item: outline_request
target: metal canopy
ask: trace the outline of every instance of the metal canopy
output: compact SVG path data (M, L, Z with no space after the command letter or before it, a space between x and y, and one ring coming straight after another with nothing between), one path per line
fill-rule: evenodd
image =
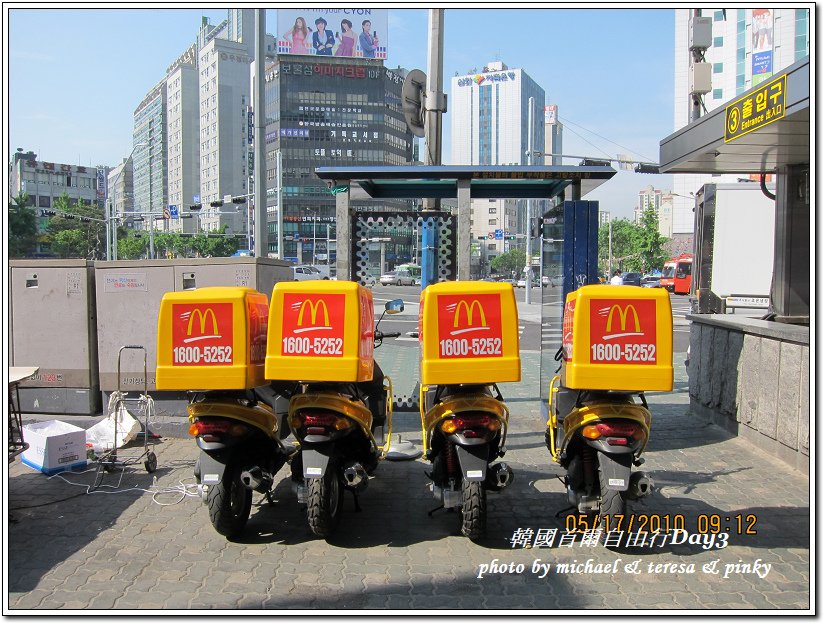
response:
M333 183L356 182L363 195L354 187L350 189L352 200L365 199L456 198L458 194L458 181L469 181L471 198L497 199L553 198L560 195L566 187L575 184L580 184L580 195L584 196L614 176L616 171L608 166L368 166L364 167L319 167L314 170L320 179Z
M763 127L725 143L726 104L660 141L660 173L738 173L743 174L772 172L784 165L809 164L810 152L810 89L809 56L769 79L787 75L785 116ZM735 97L730 103L760 89L762 85L757 85L751 89Z

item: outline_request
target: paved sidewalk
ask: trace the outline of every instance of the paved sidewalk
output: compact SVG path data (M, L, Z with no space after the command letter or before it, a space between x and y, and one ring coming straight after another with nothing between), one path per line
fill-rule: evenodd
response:
M456 609L462 612L479 609L810 609L810 507L808 478L690 414L684 366L677 366L676 392L648 394L654 421L645 467L657 485L652 496L633 505L634 514L657 514L666 521L681 515L690 535L718 517L720 530L732 529L726 549L703 549L700 544L614 550L599 546L521 547L542 530L565 529L555 514L568 504L543 440L544 424L537 399L539 355L528 353L522 355L524 381L501 386L513 413L506 458L516 473L509 490L488 496L488 539L478 545L458 535L456 516L442 511L426 516L438 504L427 490L424 461L383 463L360 500L362 513L356 513L348 494L339 530L328 542L312 536L289 485L287 469L281 471L273 505L256 493L248 529L240 540L230 543L212 529L206 508L197 497L184 495L198 450L190 439L165 438L158 446L157 485L140 464L104 478L102 489L88 495L58 477L49 478L17 462L9 466L8 497L12 521L9 525L6 614L22 610L265 609L287 610L396 609ZM419 418L412 412L395 415L403 436L420 444ZM76 483L91 484L95 473L62 476ZM738 535L739 516L742 529L753 524L757 535ZM580 565L580 572L566 571L555 564ZM508 572L478 573L505 564ZM553 566L542 579L545 563ZM513 534L523 538L512 547Z

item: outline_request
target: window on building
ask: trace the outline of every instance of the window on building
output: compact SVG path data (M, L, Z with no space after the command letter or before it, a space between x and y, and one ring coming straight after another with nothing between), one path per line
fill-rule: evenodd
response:
M50 197L48 196L42 196L42 195L38 197L38 206L42 208L49 208L50 206Z
M721 21L725 21L725 15L724 11L720 10L714 12L713 20L717 22Z
M723 47L724 43L724 39L723 36L713 37L713 46L718 48Z
M722 100L723 98L723 89L718 88L720 89L713 89L712 93L713 95L713 99L718 100Z
M487 249L490 250L496 250L497 248L497 244L495 243L489 243Z
M713 72L714 74L718 74L723 73L723 63L714 63L713 66Z
M492 226L497 225L497 219L490 219L489 218L488 225Z
M497 214L497 207L490 207L489 210L489 214Z
M808 35L809 29L808 23L809 9L796 9L795 16L795 49L794 60L798 60L809 54L809 39Z

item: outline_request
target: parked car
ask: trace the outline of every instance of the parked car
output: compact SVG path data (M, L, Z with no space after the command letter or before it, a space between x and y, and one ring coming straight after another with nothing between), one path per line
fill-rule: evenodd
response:
M661 287L661 276L644 276L641 281L641 286L647 288L657 288Z
M406 285L415 285L415 279L407 269L399 269L380 276L380 281L381 285L395 285L399 286Z
M294 281L319 280L327 280L330 278L323 274L317 267L310 265L297 265L292 268Z
M621 274L621 276L624 285L630 285L641 286L641 274L637 272L625 272Z

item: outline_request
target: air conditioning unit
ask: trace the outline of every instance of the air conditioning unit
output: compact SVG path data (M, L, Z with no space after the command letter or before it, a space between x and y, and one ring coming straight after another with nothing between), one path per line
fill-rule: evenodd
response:
M712 65L709 63L693 63L690 68L689 79L689 92L692 94L706 94L712 90Z
M712 17L699 17L695 16L689 19L689 47L690 51L697 50L705 50L711 47L712 43Z

